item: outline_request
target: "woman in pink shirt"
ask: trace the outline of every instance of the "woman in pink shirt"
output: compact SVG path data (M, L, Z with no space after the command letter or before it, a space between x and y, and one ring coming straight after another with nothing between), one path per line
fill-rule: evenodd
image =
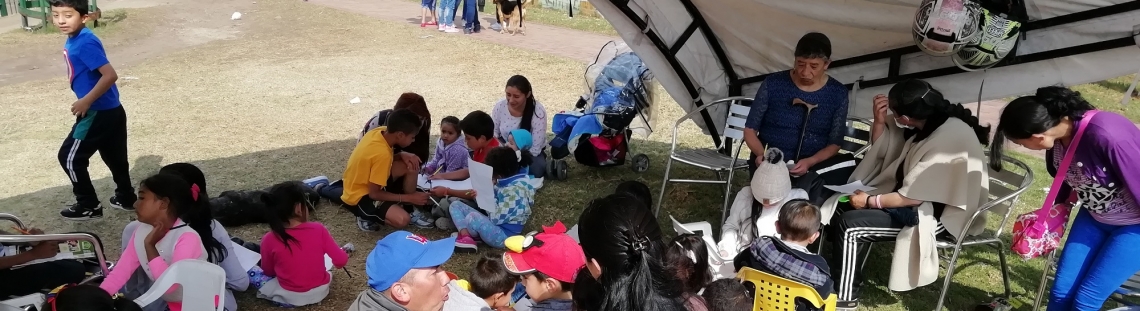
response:
M263 199L266 204L268 214L266 218L271 229L262 239L260 247L261 258L260 269L255 267L250 271L251 283L258 288L258 297L269 300L283 307L296 307L319 303L328 295L332 275L326 268L324 259L326 254L332 259L332 264L338 269L347 263L348 255L333 239L328 231L322 224L315 222L308 222L308 201L305 197L305 186L299 182L284 182L271 187L268 194Z
M169 174L158 174L141 181L135 206L138 220L142 223L135 230L131 238L124 247L118 263L99 287L112 294L120 290L137 268L142 269L152 280L156 280L175 262L186 259L206 260L211 256L226 256L223 245L213 238L211 232L211 217L208 208L196 208L197 204L207 204L208 198L200 194L200 186L189 183L180 177ZM181 292L172 287L163 298L169 305L171 311L181 311Z

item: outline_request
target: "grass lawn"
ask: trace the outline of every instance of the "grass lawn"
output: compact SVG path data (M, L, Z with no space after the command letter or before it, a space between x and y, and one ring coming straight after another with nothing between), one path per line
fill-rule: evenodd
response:
M497 45L464 36L424 37L419 28L290 0L261 0L238 39L221 40L149 59L137 65L119 69L119 75L138 78L118 82L129 117L132 176L136 182L168 163L191 162L204 169L214 196L224 190L259 189L278 182L320 175L340 176L361 124L377 110L389 108L401 92L414 91L426 96L435 121L447 115L462 116L474 109L489 110L493 102L501 97L504 81L513 74L527 75L549 114L571 108L583 90L580 78L586 64L559 57ZM68 223L58 219L57 210L71 201L70 187L55 158L59 144L73 121L66 108L74 99L62 74L56 79L0 86L0 110L17 117L0 124L0 174L16 181L0 189L0 207L49 232L88 231L102 235L112 258L118 256L120 231L135 215L109 209L104 219L85 223ZM588 200L609 193L620 180L639 180L658 190L669 146L670 125L683 114L676 103L662 94L656 105L655 133L632 143L633 153L647 153L652 161L648 172L637 174L625 167L594 169L571 162L569 181L548 181L540 191L527 231L560 220L572 227ZM348 262L354 278L335 271L331 294L323 303L306 310L344 310L359 291L365 288L364 259L379 238L393 230L385 228L379 233L357 231L350 213L324 202L312 218L325 224L340 243L353 242L359 251ZM1001 290L996 254L982 247L963 254L947 306L949 310L968 310ZM867 267L868 284L861 299L861 310L921 310L933 308L940 282L908 292L890 293L886 288L889 247L878 247ZM662 214L684 221L719 220L723 188L699 185L676 185L667 190ZM1024 261L1010 256L1014 306L1025 311L1036 290L1042 260ZM1014 215L1037 208L1048 181L1040 159L1021 155L1014 155L1031 166L1038 178L1016 208ZM575 16L572 23L556 24L558 12L532 8L529 20L601 33L605 30L575 24L602 25L602 20ZM1115 84L1078 86L1098 107L1113 109ZM90 170L97 189L105 200L113 188L107 169L94 157ZM687 148L707 146L710 140L689 122L681 126L679 142ZM232 235L256 242L269 230L264 224L227 228ZM444 267L465 277L478 255L457 255ZM237 295L243 310L278 310L248 292ZM25 41L28 33L0 34L0 50ZM710 179L713 174L677 165L674 176ZM448 231L412 229L433 239L448 236ZM363 104L348 104L352 97L361 97ZM1124 109L1125 116L1138 116L1140 112ZM666 216L658 221L670 233ZM465 53L422 53L427 50ZM511 58L496 57L511 52Z

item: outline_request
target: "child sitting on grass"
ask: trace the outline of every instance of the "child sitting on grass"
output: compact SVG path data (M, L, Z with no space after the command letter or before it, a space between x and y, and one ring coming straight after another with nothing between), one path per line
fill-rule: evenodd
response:
M510 307L512 295L519 278L507 271L503 261L503 254L496 252L486 253L476 262L470 278L470 291L462 289L455 280L448 283L450 291L449 298L444 304L443 311L476 311L499 310Z
M461 170L467 171L469 151L460 137L462 133L459 119L453 116L448 116L442 119L440 126L441 133L435 148L435 153L429 161L424 164L420 174L426 175L429 180L440 180L442 176L459 176L455 172ZM449 220L441 221L437 219L433 219L432 214L437 214L442 217L448 217L447 213L441 212L425 213L417 208L411 215L411 223L420 228L430 229L436 227L449 231L453 226ZM443 196L436 196L443 199Z
M141 307L136 304L133 300L125 298L121 295L112 295L96 286L92 285L63 285L54 289L46 296L46 300L43 305L44 311L142 311Z
M693 234L684 234L676 236L667 247L663 261L674 272L682 290L682 297L688 310L693 311L706 311L706 303L698 293L713 279L710 267L707 247L700 236Z
M319 303L328 295L331 273L325 269L324 257L327 253L335 267L342 267L347 263L348 255L333 239L327 229L320 223L308 221L309 210L305 196L305 186L299 182L283 182L272 187L268 196L263 199L267 203L267 217L271 230L263 237L260 248L261 258L260 270L256 267L250 270L251 282L258 290L257 297L272 301L279 306L288 307L304 306Z
M485 161L492 169L496 206L482 207L473 207L462 201L452 202L449 208L455 227L459 230L456 241L456 252L477 252L476 238L480 238L485 243L494 248L504 249L504 240L510 236L521 234L523 227L531 214L531 208L534 202L535 189L525 174L518 173L520 168L529 164L530 155L524 152L520 154L507 147L497 147L489 152Z
M462 132L459 119L453 116L448 116L443 118L440 127L441 134L436 146L434 154L430 160L424 164L424 168L421 172L430 176L434 176L440 173L450 173L467 168L467 160L469 156L469 151L463 142L459 139Z
M573 311L573 298L574 282L580 268L586 265L586 259L582 248L573 238L566 234L566 227L560 221L549 227L543 227L543 232L524 236L513 236L507 242L510 251L503 254L503 261L508 271L521 277L527 294L534 303L531 310L556 311Z
M827 261L821 256L810 252L807 247L819 237L820 225L820 209L806 200L798 199L787 202L781 207L775 229L782 235L779 239L768 236L763 236L753 241L750 247L734 258L734 265L737 271L743 267L748 267L813 287L821 297L827 297L834 292L834 285ZM818 310L807 303L796 299L796 311Z

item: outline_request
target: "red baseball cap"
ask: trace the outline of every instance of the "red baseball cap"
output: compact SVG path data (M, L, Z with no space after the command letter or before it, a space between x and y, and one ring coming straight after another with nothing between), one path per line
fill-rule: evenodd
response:
M515 236L510 238L504 243L510 251L503 253L504 263L508 271L514 274L525 274L532 273L537 271L557 280L568 283L574 283L574 278L578 270L585 265L586 261L581 247L573 238L566 234L566 227L560 221L549 227L543 226L543 232L524 236Z

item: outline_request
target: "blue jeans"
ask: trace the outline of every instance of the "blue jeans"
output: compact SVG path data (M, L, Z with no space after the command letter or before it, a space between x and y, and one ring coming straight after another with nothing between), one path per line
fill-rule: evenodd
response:
M438 23L441 25L453 25L454 23L455 13L457 4L457 0L439 0L437 7L441 8L440 9L439 19Z
M1129 278L1140 270L1140 260L1135 259L1140 243L1140 225L1116 226L1101 223L1092 218L1088 211L1082 208L1071 225L1067 240L1060 256L1054 284L1049 297L1048 311L1093 311L1100 310L1105 300Z
M465 21L464 29L473 29L476 27L480 26L478 19L477 0L464 0L463 18Z

